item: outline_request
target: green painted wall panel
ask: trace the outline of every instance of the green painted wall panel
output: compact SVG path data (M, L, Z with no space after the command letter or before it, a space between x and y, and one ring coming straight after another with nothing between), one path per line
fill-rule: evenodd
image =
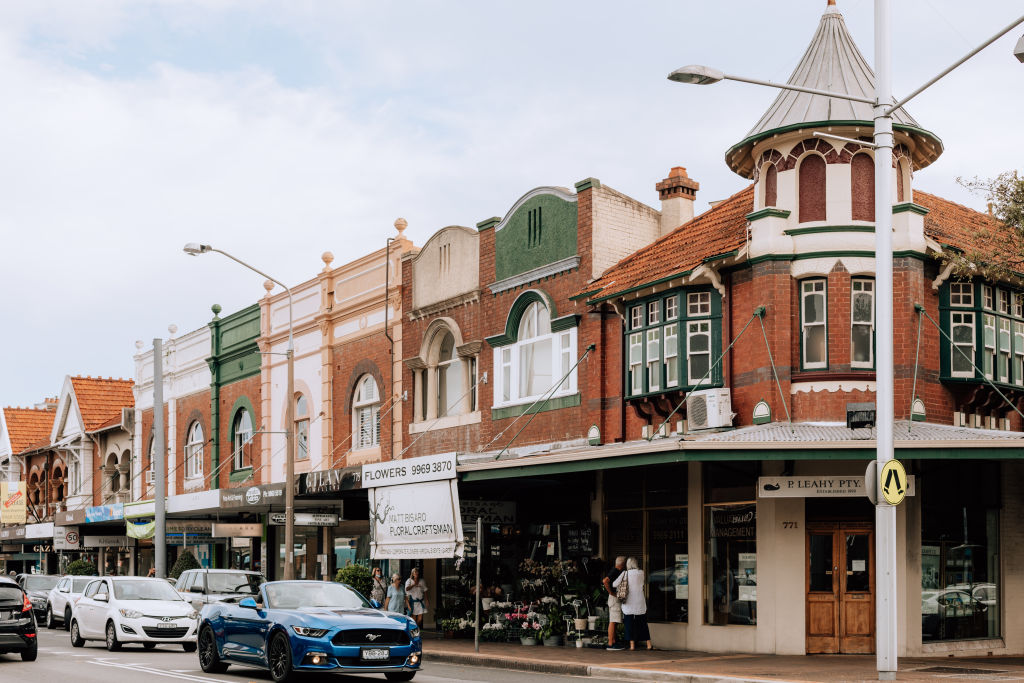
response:
M495 233L495 272L498 281L573 256L577 254L577 204L550 194L541 194L528 200L511 215L505 225Z

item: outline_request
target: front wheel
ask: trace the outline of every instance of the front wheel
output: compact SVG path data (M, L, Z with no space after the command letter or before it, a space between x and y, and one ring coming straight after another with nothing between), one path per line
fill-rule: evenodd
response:
M385 673L386 680L391 681L412 681L416 673L417 672L391 672L389 673Z
M72 620L70 628L71 647L79 648L84 647L85 641L80 635L79 626L77 620Z
M206 673L211 673L215 674L225 672L229 666L220 660L215 636L211 627L205 626L201 631L198 638L199 652L199 659L202 670Z
M182 646L185 653L191 653L196 652L197 648L197 643L183 643Z
M121 650L121 645L117 638L116 629L113 621L108 621L106 628L105 639L106 649L111 652L115 652Z
M64 612L63 625L66 631L70 630L71 616L71 611L70 607L66 607Z
M277 633L272 637L268 651L268 658L270 671L272 678L275 683L283 683L290 678L292 671L292 655L289 641L286 635L282 633Z
M56 622L52 610L52 606L48 604L46 609L45 620L45 625L47 629L56 629Z

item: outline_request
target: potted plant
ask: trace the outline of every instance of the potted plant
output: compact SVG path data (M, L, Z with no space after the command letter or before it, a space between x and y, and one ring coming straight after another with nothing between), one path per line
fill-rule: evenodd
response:
M522 622L522 629L520 637L521 644L527 646L536 646L538 641L537 638L541 631L541 627L540 623L534 620Z
M588 620L586 614L585 603L581 600L575 599L570 603L573 608L575 613L574 622L574 628L578 631L583 631L588 628ZM583 616L580 615L582 610Z

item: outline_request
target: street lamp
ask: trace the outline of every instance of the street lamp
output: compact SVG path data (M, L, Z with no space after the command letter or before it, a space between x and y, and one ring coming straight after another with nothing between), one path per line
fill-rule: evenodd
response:
M285 549L284 580L294 580L294 487L295 441L296 435L294 427L294 351L293 328L293 303L291 290L286 285L247 263L224 251L207 244L187 243L183 248L185 253L194 256L210 252L219 253L282 287L286 292L288 299L288 340L286 353L287 363L286 407L286 457L285 490Z
M693 65L674 70L668 77L672 81L689 84L708 85L727 79L872 104L874 121L873 147L875 151L875 231L877 324L876 345L876 457L879 473L885 463L893 459L894 395L892 212L891 191L893 136L893 112L974 55L1024 21L1024 17L1019 18L899 102L893 102L891 86L891 0L874 0L875 61L875 99L729 75L707 66ZM876 571L877 575L876 634L876 658L879 680L893 680L897 670L897 596L896 508L887 504L879 495L876 507ZM1024 36L1015 49L1016 57L1024 63Z

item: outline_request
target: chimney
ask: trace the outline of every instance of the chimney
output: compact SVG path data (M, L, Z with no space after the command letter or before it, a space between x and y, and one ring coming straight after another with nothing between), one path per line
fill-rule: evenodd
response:
M689 178L684 167L677 166L672 168L668 177L656 184L661 202L661 234L664 235L692 219L694 215L694 204L696 192L699 188L699 183Z

